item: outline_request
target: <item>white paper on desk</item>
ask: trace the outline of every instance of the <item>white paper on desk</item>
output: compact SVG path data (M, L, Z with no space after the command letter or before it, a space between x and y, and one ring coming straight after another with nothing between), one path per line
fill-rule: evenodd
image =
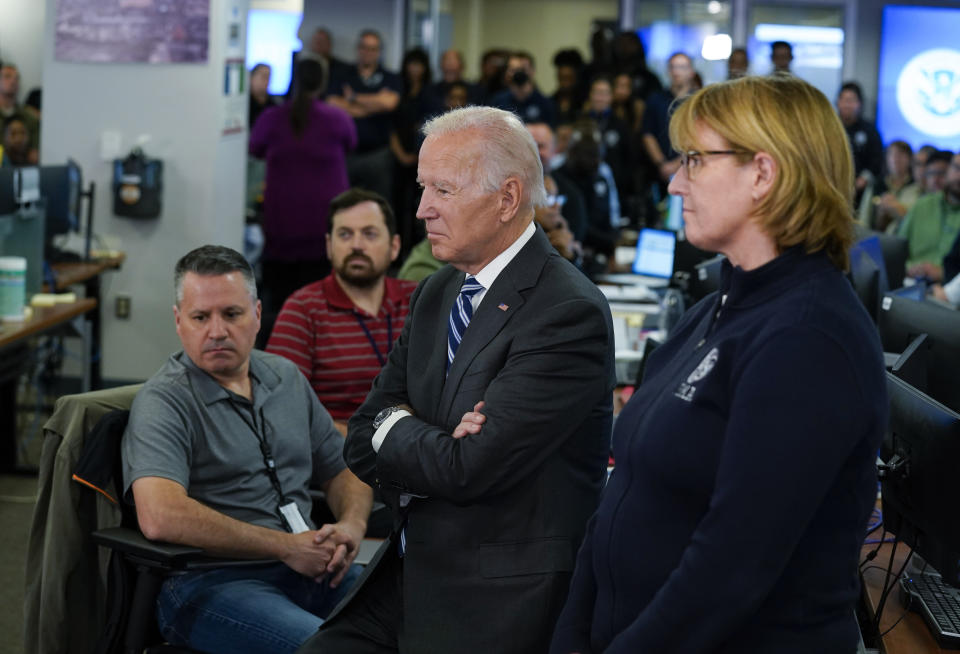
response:
M659 297L656 292L643 285L624 286L606 285L598 285L598 289L602 292L609 301L659 302Z

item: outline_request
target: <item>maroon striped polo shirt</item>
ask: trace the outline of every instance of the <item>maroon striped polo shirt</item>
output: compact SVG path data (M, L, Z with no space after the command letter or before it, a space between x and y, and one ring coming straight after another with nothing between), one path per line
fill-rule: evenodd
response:
M321 402L335 420L348 420L364 400L394 341L398 338L409 310L410 295L416 287L416 282L385 278L385 293L379 313L375 317L355 306L339 285L333 273L323 279L299 289L287 299L277 319L267 345L267 351L291 359L308 379Z

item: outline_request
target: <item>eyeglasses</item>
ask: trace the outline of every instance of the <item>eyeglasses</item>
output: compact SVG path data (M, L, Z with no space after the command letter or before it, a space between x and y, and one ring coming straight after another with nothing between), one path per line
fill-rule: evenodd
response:
M680 152L680 159L681 165L689 179L693 179L702 165L701 157L708 155L740 155L751 154L750 152L742 150L718 150L696 151L692 151Z
M550 207L562 207L565 203L567 198L563 195L555 194L547 194L546 197L546 202L545 206Z

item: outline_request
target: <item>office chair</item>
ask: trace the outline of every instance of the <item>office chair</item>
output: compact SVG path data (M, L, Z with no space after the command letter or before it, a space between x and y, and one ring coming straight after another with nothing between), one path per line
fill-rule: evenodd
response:
M200 548L148 540L142 534L137 525L135 508L120 501L123 518L121 525L97 530L90 535L94 543L111 550L107 619L96 650L100 654L140 654L189 654L192 650L164 643L157 627L155 615L157 597L164 579L172 575L214 568L263 565L267 560L229 559L209 555ZM109 477L116 480L123 478L120 468L120 444L130 411L115 411L104 415L94 430L98 435L88 441L87 458L81 460L73 479L95 489ZM316 524L333 520L322 493L311 491L314 498L314 513Z
M122 483L119 445L133 400L141 385L136 385L61 397L56 403L54 413L45 425L38 483L38 495L31 527L26 564L26 587L24 609L24 654L69 651L88 651L103 654L144 651L144 644L163 642L155 623L155 598L165 576L179 572L228 565L253 565L264 561L234 561L211 557L196 548L149 541L138 530L134 508L121 503ZM145 651L171 654L190 651L167 645L154 645Z
M89 435L102 416L112 410L129 408L139 387L135 385L61 397L57 400L53 414L44 425L41 456L38 468L38 491L30 528L25 566L24 625L24 654L35 654L72 651L91 651L105 618L108 559L89 538L90 533L100 528L119 525L121 521L120 507L104 494L95 492L71 479ZM109 484L103 490L115 494L115 488Z
M141 386L135 385L61 397L44 428L44 439L39 468L38 495L31 526L26 564L26 587L24 607L24 653L87 651L102 654L144 651L143 643L161 643L154 617L155 596L164 575L213 561L199 549L147 541L137 530L135 512L118 501L122 490L119 445L133 399ZM146 652L184 653L190 651L164 646L148 648ZM107 544L119 553L101 552L98 543Z
M107 605L106 618L94 651L98 654L140 654L189 654L192 650L164 644L156 626L155 611L156 599L163 581L167 576L202 566L221 566L228 563L205 555L203 549L147 540L137 526L135 509L121 500L122 482L120 443L129 418L129 410L116 410L104 415L91 432L74 472L73 480L101 494L108 493L105 488L115 488L117 495L110 497L120 508L121 524L96 530L90 535L93 542L111 551L107 583ZM237 564L251 564L245 560Z

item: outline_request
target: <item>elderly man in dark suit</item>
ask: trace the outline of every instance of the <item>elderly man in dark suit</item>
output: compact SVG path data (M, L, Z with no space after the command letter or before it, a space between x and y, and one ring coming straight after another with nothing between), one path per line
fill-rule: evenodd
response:
M417 173L424 192L418 212L435 256L449 264L422 282L411 299L410 317L364 404L351 419L344 454L350 468L364 481L378 487L394 513L395 531L368 567L359 589L300 651L304 652L515 653L545 652L568 586L576 552L599 495L608 454L614 372L611 319L605 299L587 279L555 251L533 221L535 207L544 202L543 174L536 145L515 114L487 107L469 107L444 114L427 124Z

